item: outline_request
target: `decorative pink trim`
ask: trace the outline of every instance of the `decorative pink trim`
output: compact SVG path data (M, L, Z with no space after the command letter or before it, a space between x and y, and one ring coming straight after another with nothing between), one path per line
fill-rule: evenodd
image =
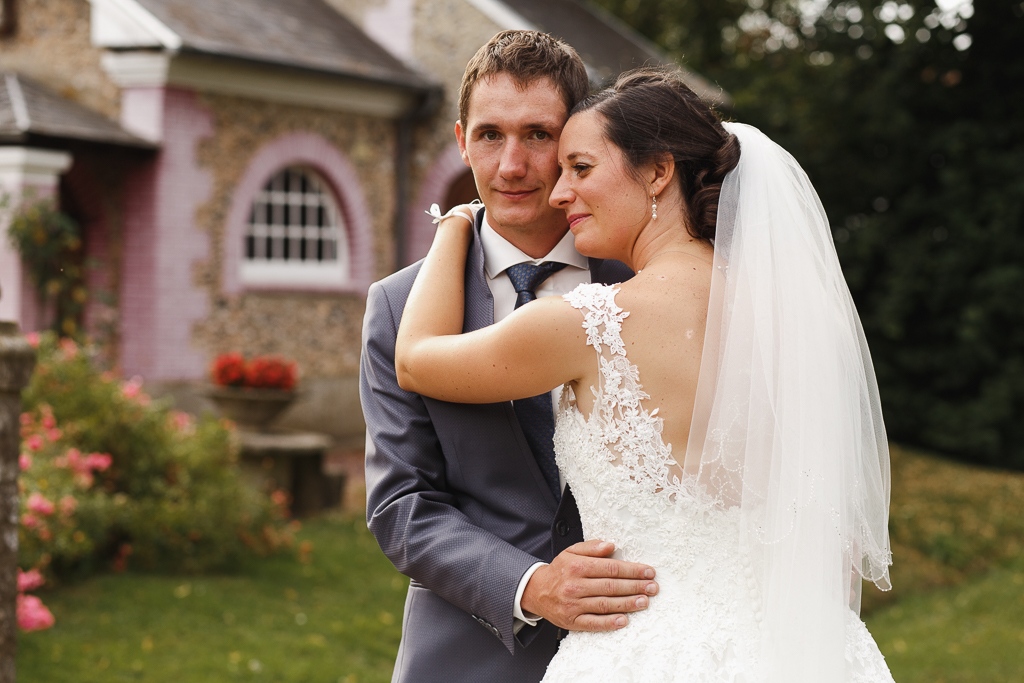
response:
M434 203L441 203L447 194L449 186L467 170L467 166L462 159L457 142L445 148L438 156L425 176L415 200L408 208L405 224L405 253L403 266L416 262L425 256L433 239L434 227L432 222L425 212Z
M354 166L333 144L323 137L312 133L300 132L284 135L265 145L256 152L242 178L234 190L225 230L223 288L226 294L235 294L248 290L327 291L366 294L375 272L371 214L364 196L360 179ZM350 264L348 282L341 285L294 285L255 286L242 284L240 277L244 237L253 199L267 181L277 172L293 165L304 165L316 169L331 186L345 220Z

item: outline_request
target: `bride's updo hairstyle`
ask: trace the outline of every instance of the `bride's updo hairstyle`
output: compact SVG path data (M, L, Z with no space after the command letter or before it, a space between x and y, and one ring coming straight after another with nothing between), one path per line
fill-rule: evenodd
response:
M605 136L623 152L630 170L640 181L640 169L669 155L674 159L678 181L685 203L684 209L689 233L699 239L714 239L720 190L725 176L739 162L740 148L737 139L725 130L717 114L683 83L678 71L660 68L641 68L623 73L613 86L585 98L572 109L571 114L594 110L605 119Z

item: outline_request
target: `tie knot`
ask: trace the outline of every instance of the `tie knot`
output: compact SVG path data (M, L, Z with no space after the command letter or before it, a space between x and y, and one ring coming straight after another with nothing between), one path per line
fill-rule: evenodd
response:
M536 299L535 289L554 273L565 267L565 263L551 262L545 262L539 265L535 265L528 263L522 263L511 266L506 271L518 295L516 309L525 303Z

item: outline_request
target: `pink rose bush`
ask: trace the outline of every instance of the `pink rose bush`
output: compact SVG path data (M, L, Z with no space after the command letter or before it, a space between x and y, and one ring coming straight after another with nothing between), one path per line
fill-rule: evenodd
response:
M79 532L80 521L76 514L81 501L93 501L101 493L94 489L95 476L110 468L112 460L108 454L92 453L84 456L76 447L67 444L50 406L42 403L37 410L22 413L21 420L22 452L19 457L20 470L19 489L21 508L19 539L19 554L22 566L45 570L52 561L55 549L61 562L75 562L95 551L95 540Z
M24 631L31 631L49 629L55 622L54 616L37 596L31 595L18 594L16 606L17 620L19 628Z
M37 569L26 572L19 570L17 581L16 615L19 628L25 631L43 630L52 627L55 621L53 615L37 596L26 595L27 591L35 590L45 583L43 576Z
M24 570L19 576L18 620L23 630L49 628L54 619L38 596L27 594L44 585L44 576L53 579L105 570L201 571L226 568L250 553L266 554L291 544L293 536L282 508L266 494L244 486L237 472L235 439L225 423L212 417L194 418L148 397L138 377L124 381L112 373L98 371L91 348L46 333L31 339L39 356L33 379L24 393L24 412L21 416L19 564Z

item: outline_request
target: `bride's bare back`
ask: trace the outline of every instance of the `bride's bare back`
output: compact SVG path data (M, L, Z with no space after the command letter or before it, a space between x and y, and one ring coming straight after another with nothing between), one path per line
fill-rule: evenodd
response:
M629 281L619 286L615 301L628 315L623 322L621 335L631 363L636 366L645 391L650 397L643 405L649 411L657 410L664 423L663 440L672 446L680 466L688 438L703 348L711 279L713 247L706 243L695 243L692 251L665 253ZM592 353L591 369L573 385L578 407L584 416L589 416L593 407L593 393L589 388L598 386L599 367Z

